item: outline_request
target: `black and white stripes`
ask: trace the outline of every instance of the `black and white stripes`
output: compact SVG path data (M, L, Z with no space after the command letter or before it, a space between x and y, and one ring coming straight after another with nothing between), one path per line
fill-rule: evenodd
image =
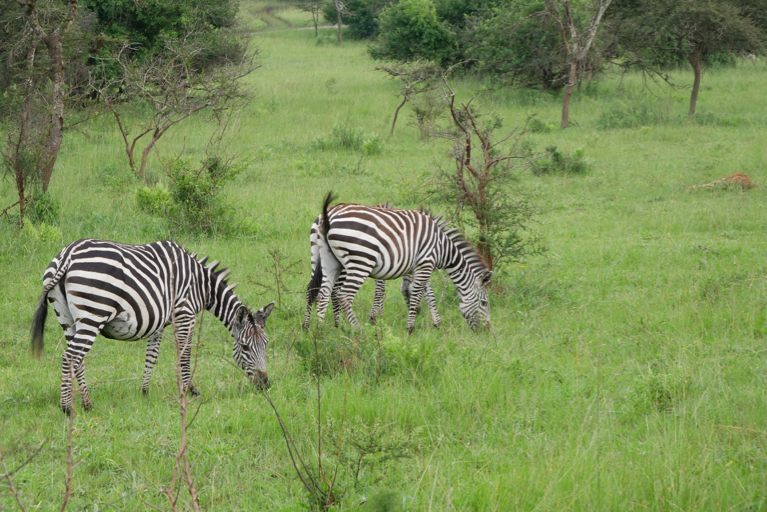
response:
M457 288L460 300L459 309L472 328L477 328L481 321L489 325L489 312L486 287L492 276L474 249L457 230L447 228L446 223L424 211L369 207L353 204L339 204L330 209L331 193L324 200L319 236L313 239L312 252L317 254L319 264L315 266L312 279L307 289L307 317L304 322L307 327L312 302L316 300L318 317L322 320L337 281L342 280L336 291L341 308L352 325L359 325L352 308L352 300L367 276L379 280L389 280L412 274L412 282L408 285L409 299L408 330L413 331L416 314L428 280L435 269L445 269Z
M181 355L182 377L190 392L197 393L191 383L190 361L191 349L190 338L193 332L197 314L208 309L226 326L234 339L233 352L236 361L256 385L267 385L265 323L273 307L273 303L252 314L241 302L226 281L229 269L217 269L218 262L207 263L207 258L199 260L175 243L166 241L142 245L127 245L101 240L85 239L74 242L61 251L50 264L43 277L43 288L32 324L32 349L37 356L43 350L43 331L49 301L52 305L65 334L67 346L62 358L61 408L68 413L73 406L71 375L77 379L84 407L88 410L92 405L84 379L84 358L99 333L110 339L133 340L148 338L145 367L141 388L146 393L157 356L164 327L173 322L179 344L186 349Z

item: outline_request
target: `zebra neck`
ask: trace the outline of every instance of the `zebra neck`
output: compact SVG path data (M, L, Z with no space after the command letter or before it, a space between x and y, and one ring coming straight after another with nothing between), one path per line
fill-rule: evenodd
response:
M225 326L231 332L234 321L235 314L239 307L243 305L239 299L225 282L219 282L216 288L216 293L211 297L211 301L207 309L217 317Z

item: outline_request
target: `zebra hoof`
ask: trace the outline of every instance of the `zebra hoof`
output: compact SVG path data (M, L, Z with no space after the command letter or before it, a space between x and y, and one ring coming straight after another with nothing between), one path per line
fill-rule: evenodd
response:
M146 397L149 393L149 389L147 388L143 388L142 386L141 391L142 395Z
M200 391L192 385L190 385L189 392L192 396L200 396Z

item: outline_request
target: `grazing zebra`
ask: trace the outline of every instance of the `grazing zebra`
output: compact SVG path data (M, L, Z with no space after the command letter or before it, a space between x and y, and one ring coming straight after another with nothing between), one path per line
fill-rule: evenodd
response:
M233 352L235 360L256 386L265 387L269 385L266 367L266 346L268 339L264 331L266 321L273 308L273 302L253 314L241 303L226 280L230 269L217 269L218 261L207 263L207 257L199 260L174 242L166 241L142 245L127 245L103 240L83 239L70 244L53 259L43 276L43 289L34 315L31 332L33 353L38 357L42 351L44 326L50 301L65 333L67 347L62 357L61 409L70 414L74 406L72 374L76 377L82 396L83 407L87 410L93 406L84 379L84 358L98 334L111 339L134 341L148 337L144 374L140 390L147 394L152 371L157 358L164 328L173 322L178 343L182 347L181 362L183 384L192 394L199 394L192 385L190 367L191 341L197 314L207 309L223 322L234 339Z
M383 306L385 295L385 280L376 279L374 298L369 318L371 323L375 325L377 318L383 315ZM312 275L316 272L316 268L319 261L319 248L321 215L312 224L310 231L311 261ZM347 273L343 269L331 293L331 300L335 327L339 327L339 313L341 309L338 299L338 294ZM436 298L428 280L425 286L424 296L431 313L434 326L439 328L441 321L436 306ZM407 274L402 277L401 292L407 305L411 294L412 274ZM309 329L313 301L310 297L311 290L307 288L307 305L305 317L302 325L304 329ZM376 208L392 209L387 202L376 206ZM417 313L420 312L420 300L417 307Z
M391 209L350 204L339 204L329 209L333 196L331 192L325 198L317 245L318 261L307 289L307 310L316 300L318 319L323 319L335 285L344 273L342 283L337 291L339 304L350 324L359 325L352 309L352 301L367 276L382 280L395 279L412 273L412 281L409 285L409 308L407 327L410 332L414 330L415 317L428 279L435 269L445 269L457 288L460 301L459 310L472 328L476 329L482 321L489 326L489 312L486 288L492 275L476 252L457 230L447 228L446 223L424 211Z

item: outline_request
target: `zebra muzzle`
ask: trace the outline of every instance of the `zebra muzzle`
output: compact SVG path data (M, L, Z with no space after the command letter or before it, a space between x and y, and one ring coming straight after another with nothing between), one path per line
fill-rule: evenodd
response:
M266 390L270 388L271 384L269 380L267 372L263 370L256 370L256 371L252 378L253 383L256 385L257 389L262 390Z

